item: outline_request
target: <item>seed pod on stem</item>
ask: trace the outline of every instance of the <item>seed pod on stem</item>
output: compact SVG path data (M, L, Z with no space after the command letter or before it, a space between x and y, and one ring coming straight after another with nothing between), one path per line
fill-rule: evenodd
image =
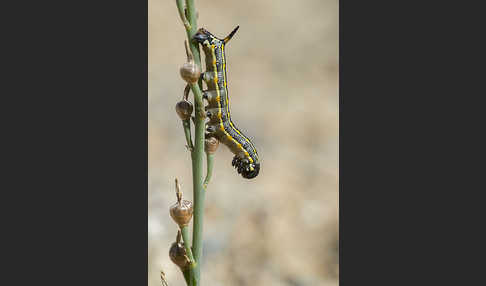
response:
M193 106L192 103L185 99L183 99L177 103L175 108L178 115L181 119L181 120L185 121L190 119L193 110Z
M177 203L176 203L170 207L170 215L179 226L181 228L189 224L192 218L193 212L193 206L191 201L185 200L182 199L182 192L180 191L180 187L177 178L175 180L176 189Z
M169 252L169 256L173 263L175 264L183 270L187 269L190 265L190 261L186 254L186 251L184 247L183 242L181 242L181 239L182 235L180 230L178 230L176 241L172 244L170 249Z
M188 150L192 152L193 148L193 145L191 137L191 127L190 120L193 109L193 107L192 103L188 101L189 91L190 93L191 88L189 84L187 84L184 90L183 98L182 101L178 102L176 105L176 111L179 117L181 118L183 125L184 132L187 144L186 146Z
M201 73L201 71L199 67L195 62L191 51L186 40L185 42L185 46L187 58L187 62L180 68L180 74L183 79L190 84L194 84L199 80Z
M218 148L219 144L219 140L214 137L210 137L206 139L205 140L205 152L209 154L214 154Z

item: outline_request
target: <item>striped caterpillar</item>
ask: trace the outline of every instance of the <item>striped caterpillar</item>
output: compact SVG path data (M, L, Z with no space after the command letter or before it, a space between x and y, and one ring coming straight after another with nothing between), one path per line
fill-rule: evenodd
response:
M206 70L201 76L208 88L203 94L203 98L207 100L206 114L209 119L207 126L207 136L212 136L216 138L230 149L235 155L231 163L243 177L249 179L256 177L260 169L260 164L257 152L250 139L243 134L233 123L230 116L229 101L227 85L225 46L239 28L238 25L228 36L223 39L219 39L203 28L199 29L193 38L197 42L202 45L205 54Z

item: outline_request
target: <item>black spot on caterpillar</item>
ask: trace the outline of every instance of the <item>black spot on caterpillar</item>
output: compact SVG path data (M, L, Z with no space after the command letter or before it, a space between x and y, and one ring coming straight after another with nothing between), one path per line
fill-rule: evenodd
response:
M209 119L207 130L207 136L212 136L216 138L230 149L235 155L231 163L243 177L249 179L256 177L260 169L260 164L257 152L251 140L239 130L232 121L230 114L226 70L225 46L239 28L238 25L228 36L223 39L219 39L203 28L201 27L193 37L194 40L202 45L205 54L206 66L206 70L201 76L206 83L208 88L203 94L204 99L208 101L206 108L207 115Z

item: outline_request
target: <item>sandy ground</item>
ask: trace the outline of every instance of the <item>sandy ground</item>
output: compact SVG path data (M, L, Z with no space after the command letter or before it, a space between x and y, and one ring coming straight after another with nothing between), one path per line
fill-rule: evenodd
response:
M233 120L253 141L262 159L260 175L252 180L242 179L231 166L232 154L225 146L220 146L216 155L213 177L207 192L204 232L204 259L202 265L202 280L204 285L338 285L338 4L337 0L287 1L209 1L195 0L199 16L198 24L220 37L226 36L237 24L241 27L226 48L229 92ZM185 84L179 76L179 68L185 61L184 46L185 32L178 16L175 1L149 0L149 211L148 216L149 246L149 286L160 286L159 271L163 269L171 286L185 286L182 275L168 257L169 246L175 239L177 228L169 216L168 207L175 202L173 180L179 177L186 199L192 199L192 181L190 156L185 147L182 125L174 110L175 103L181 98Z

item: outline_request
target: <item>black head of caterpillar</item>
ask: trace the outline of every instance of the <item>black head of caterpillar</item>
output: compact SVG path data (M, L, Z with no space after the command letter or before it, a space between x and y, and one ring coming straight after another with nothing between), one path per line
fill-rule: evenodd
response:
M205 46L205 42L207 41L207 45L213 45L220 46L220 45L228 43L229 41L233 36L239 28L239 26L237 26L228 36L223 39L220 39L210 33L210 32L203 28L200 28L197 32L193 37L194 40L199 43Z
M242 159L236 156L233 158L232 165L234 166L238 173L239 173L245 178L250 179L256 177L259 173L260 167L260 163L251 163L246 159Z

